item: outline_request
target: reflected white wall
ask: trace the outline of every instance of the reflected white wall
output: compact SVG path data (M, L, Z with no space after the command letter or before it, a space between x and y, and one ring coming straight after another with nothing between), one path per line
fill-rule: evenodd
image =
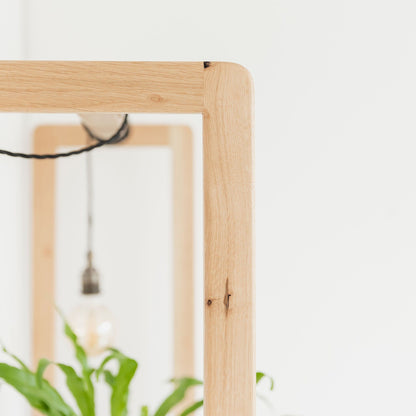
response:
M151 404L160 402L167 390L166 382L172 375L172 231L172 208L171 151L165 147L131 147L113 148L99 150L92 155L94 208L94 252L95 264L102 277L103 300L115 316L116 328L116 346L139 361L140 368L132 388L131 408L137 410L140 404ZM57 303L68 315L79 300L80 275L85 264L86 241L85 237L86 227L85 157L58 161L56 222L57 226L57 282L56 295ZM72 353L61 335L58 339L58 360L71 361ZM62 332L62 322L57 325L58 334ZM105 400L98 400L100 410Z
M104 300L115 316L117 325L116 346L139 361L140 367L131 389L130 409L134 415L140 405L146 404L153 408L163 400L170 392L168 381L173 375L172 313L173 309L172 274L172 151L166 147L128 147L110 147L97 150L92 155L94 186L94 249L96 266L103 278ZM85 264L86 234L86 208L85 157L62 159L57 162L56 246L57 250L56 289L56 302L67 314L76 305L81 273ZM200 115L185 116L131 115L130 122L137 124L185 124L191 126L194 136L195 186L195 295L199 300L195 304L197 343L197 375L202 378L202 214L201 206L202 192L201 136L202 124ZM56 324L57 338L57 359L66 362L73 362L72 352L62 334L62 326L59 319ZM77 120L76 116L54 116L43 115L32 117L31 124L73 122ZM108 415L108 391L104 385L98 388L97 408ZM61 375L58 382L65 391L64 380Z

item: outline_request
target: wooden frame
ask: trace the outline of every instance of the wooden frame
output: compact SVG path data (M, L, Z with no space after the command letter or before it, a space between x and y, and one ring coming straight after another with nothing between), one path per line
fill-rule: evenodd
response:
M162 146L171 148L173 159L173 224L174 312L174 377L194 376L195 353L194 344L193 222L193 140L191 130L185 126L150 126L130 126L130 134L128 139L119 145L126 146ZM55 184L56 170L55 160L42 161L34 160L33 182L34 194L33 233L34 264L33 271L33 316L32 320L33 332L33 363L43 358L55 359L54 347L55 307ZM81 126L67 125L50 125L37 127L34 136L34 152L40 154L59 152L59 147L84 147L88 139L86 132Z
M204 415L209 416L253 416L255 412L255 351L253 245L253 103L252 80L246 69L236 64L226 63L194 62L189 63L133 62L0 62L0 111L52 112L203 113L204 212L205 274L205 376L205 400Z

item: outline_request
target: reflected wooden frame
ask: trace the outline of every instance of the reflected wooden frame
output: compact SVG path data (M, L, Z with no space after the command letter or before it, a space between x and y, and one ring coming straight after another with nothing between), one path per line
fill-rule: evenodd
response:
M173 295L174 349L173 360L175 377L194 376L195 353L194 348L194 326L193 231L193 141L191 128L184 126L174 126L132 125L127 140L115 146L162 146L172 149L173 219ZM32 320L33 330L33 364L42 358L55 359L55 272L55 207L56 191L55 187L56 169L56 160L34 160L33 173L34 204L33 209L33 280L32 284L33 296L32 306L33 316ZM34 134L33 147L35 153L40 154L58 153L60 147L84 147L88 141L88 137L82 126L66 125L46 125L37 127Z
M204 415L209 416L253 416L255 412L255 334L253 252L253 82L247 70L237 64L214 62L68 62L0 61L0 111L19 112L67 113L92 112L141 113L203 113L204 212L205 290L204 359Z

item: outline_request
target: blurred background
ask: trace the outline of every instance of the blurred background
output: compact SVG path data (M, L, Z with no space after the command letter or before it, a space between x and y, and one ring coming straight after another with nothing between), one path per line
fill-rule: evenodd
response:
M409 0L323 0L193 1L187 0L142 2L129 0L103 1L2 0L0 7L0 59L107 60L203 60L234 61L245 65L254 76L256 99L257 368L275 376L276 390L271 399L277 415L314 416L415 415L416 378L416 122L416 54L415 3ZM31 304L31 162L0 158L0 339L13 351L30 358ZM68 175L77 171L78 161L58 167L59 173L58 264L58 274L76 280L83 267L83 202L73 238L62 216L71 211L76 218L77 196L70 191L83 181L75 175L74 184L68 183ZM170 335L169 303L154 332L145 314L127 309L121 317L137 334L125 348L136 351L138 360L155 369L160 382L169 377L169 349L140 348L142 336L152 336L151 342L162 345ZM139 179L130 186L166 189L160 194L146 193L146 204L136 198L131 203L149 214L148 201L163 201L170 189L166 167L170 156L163 153L131 155ZM33 128L38 124L69 121L69 117L9 114L0 116L0 148L30 151ZM195 146L196 174L196 310L201 317L202 251L200 147ZM123 176L127 168L121 158L111 157L112 173L107 199L102 193L101 216L119 221L119 208L111 197L120 180L120 198L127 198L129 190ZM152 227L137 223L137 230L143 230L136 249L166 238L162 246L169 257L169 218L160 224L156 213L152 220L160 232L152 233ZM188 124L193 128L196 144L201 142L201 117L148 115L134 117L135 122ZM0 387L0 414L27 415L26 405L5 387ZM101 270L106 282L115 279L142 278L137 265L125 263L122 270L107 268L103 250ZM168 273L151 258L143 275ZM109 179L107 153L103 152L96 169ZM200 321L196 333L199 358L198 370L201 377L202 331ZM153 289L135 282L139 300ZM144 402L157 400L159 392L143 390ZM133 237L119 244L130 250ZM163 296L169 297L168 282Z

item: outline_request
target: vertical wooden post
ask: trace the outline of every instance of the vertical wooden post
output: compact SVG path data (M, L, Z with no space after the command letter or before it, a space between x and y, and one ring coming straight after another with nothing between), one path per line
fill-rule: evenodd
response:
M55 238L54 232L55 210L55 162L51 160L33 160L33 204L34 209L33 216L33 284L33 364L37 363L40 358L48 358L53 359L55 346L54 340L55 316L54 310L55 292L54 276L55 258L55 250L54 246ZM38 128L35 133L34 144L34 151L39 154L54 153L56 148L55 140L47 134L43 135L42 128ZM53 372L48 370L48 379L52 378Z
M195 367L194 294L194 244L193 225L194 221L193 208L193 141L192 132L189 127L173 126L170 129L170 143L173 159L173 248L174 266L173 281L174 291L173 295L174 313L174 374L175 378L195 376ZM182 411L192 404L195 396L194 391L190 389L185 400L175 410L175 414L180 415Z
M255 360L253 250L253 183L252 170L253 160L252 125L253 121L252 98L252 80L246 69L236 64L220 63L205 63L204 159L205 248L205 416L253 416L255 412Z
M175 377L194 376L195 359L194 348L194 294L193 269L194 265L193 258L194 243L193 232L193 150L192 133L189 128L178 126L171 126L170 142L173 156L173 233L174 267L174 371Z

